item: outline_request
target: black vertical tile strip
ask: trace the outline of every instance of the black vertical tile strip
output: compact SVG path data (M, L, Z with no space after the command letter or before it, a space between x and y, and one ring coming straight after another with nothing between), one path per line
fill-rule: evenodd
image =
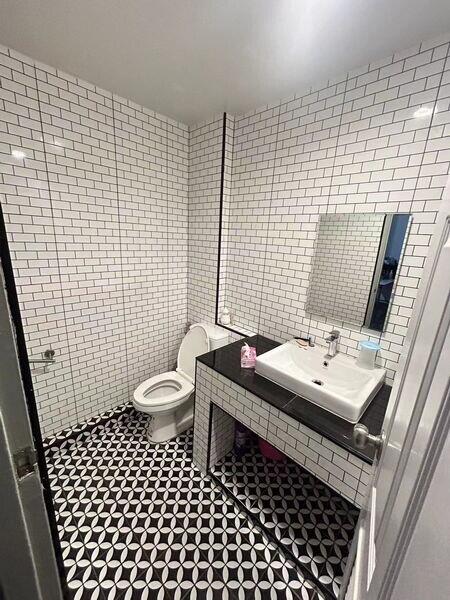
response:
M210 405L208 421L209 421L208 428L207 452L206 467L207 473L209 473L211 468L210 464L211 446L212 423L214 405L211 401Z
M225 155L226 137L227 115L225 111L223 114L222 148L221 165L220 193L219 210L219 220L218 243L217 266L216 298L215 324L219 324L219 296L220 276L221 254L222 233L223 215L224 178L225 174Z
M17 351L23 386L32 432L34 446L36 453L40 479L42 484L43 494L46 509L56 558L57 566L60 577L64 598L69 598L68 593L62 553L57 527L54 507L43 445L39 419L26 346L24 333L14 276L2 207L0 203L0 258L3 269L7 296L10 311L15 330Z

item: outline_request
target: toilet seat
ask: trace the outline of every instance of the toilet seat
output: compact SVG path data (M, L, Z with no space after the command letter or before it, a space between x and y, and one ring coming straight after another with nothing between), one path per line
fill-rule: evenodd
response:
M155 410L163 410L169 407L175 407L182 402L194 392L194 385L179 373L175 371L171 371L149 378L137 387L134 393L134 401L138 408L144 411L147 409Z

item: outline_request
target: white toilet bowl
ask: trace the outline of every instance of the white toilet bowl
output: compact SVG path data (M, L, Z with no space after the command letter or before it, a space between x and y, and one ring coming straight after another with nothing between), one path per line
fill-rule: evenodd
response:
M149 415L149 423L147 431L148 440L153 443L168 441L193 425L193 399L195 376L196 357L228 343L228 333L222 328L208 324L196 324L191 326L180 346L176 371L171 371L149 378L137 387L133 396L133 405L136 410Z

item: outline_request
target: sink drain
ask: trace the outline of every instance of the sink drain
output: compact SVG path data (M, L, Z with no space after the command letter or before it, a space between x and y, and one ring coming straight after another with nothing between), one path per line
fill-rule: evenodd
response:
M313 379L312 382L317 385L321 386L324 385L323 381L317 379Z

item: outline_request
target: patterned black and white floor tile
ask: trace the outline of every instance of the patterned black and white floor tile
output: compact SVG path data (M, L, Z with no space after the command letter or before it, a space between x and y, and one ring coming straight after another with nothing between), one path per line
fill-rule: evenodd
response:
M326 600L324 595L305 571L283 554L210 477L202 475L192 463L192 431L166 444L150 445L146 439L146 417L131 410L96 424L87 432L79 428L65 440L61 437L46 450L70 595L75 600L193 600L222 598L232 600Z
M237 458L232 452L218 465L213 468L212 473L244 506L251 516L276 539L282 548L288 551L317 580L336 598L339 594L343 572L354 533L359 511L330 488L292 461L278 463L269 461L262 456L257 448L253 447L241 458Z
M99 426L104 424L115 417L117 417L126 412L130 412L132 406L132 402L127 402L93 417L81 422L74 426L69 427L45 438L43 441L45 447L49 448L54 445L56 446L65 445L72 442L75 439L79 439L83 437L87 437L91 431Z

